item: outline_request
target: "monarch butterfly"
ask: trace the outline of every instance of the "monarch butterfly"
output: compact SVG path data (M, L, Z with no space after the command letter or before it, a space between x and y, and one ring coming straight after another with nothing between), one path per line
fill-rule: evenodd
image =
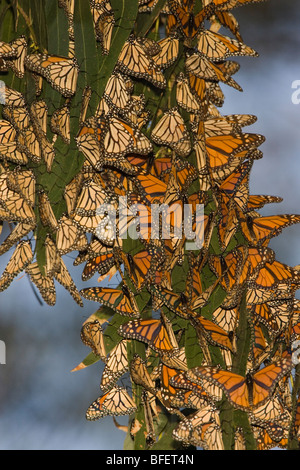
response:
M196 52L191 54L187 55L185 62L185 67L187 72L192 75L199 79L206 80L214 82L218 82L220 81L238 90L238 91L242 91L242 88L240 86L231 76L232 71L227 69L223 67L223 64L219 63L214 63L205 57L198 52ZM199 81L198 84L199 87Z
M159 88L165 88L166 84L166 80L160 69L155 65L155 61L151 57L147 55L142 45L138 40L138 39L131 35L124 45L118 58L117 67L121 72L137 78L144 79Z
M6 66L12 69L13 73L19 78L24 78L25 70L24 66L26 58L27 50L27 41L24 36L20 36L20 37L10 43L10 44L15 52L14 55L6 60L5 61ZM1 52L0 55L1 57Z
M37 163L40 162L42 155L42 150L39 139L38 139L36 134L32 125L31 125L24 129L20 130L17 141L21 148L33 162Z
M95 125L89 125L86 123L84 123L75 139L77 144L78 149L82 152L90 164L97 170L102 168L104 161L101 154L101 150L97 138L97 131Z
M266 326L271 336L277 335L283 329L290 323L292 317L293 307L293 299L281 300L275 300L267 302L251 305L249 307L251 314L261 323Z
M26 130L24 129L28 128L31 124L30 116L28 110L26 107L4 106L3 109L3 114L6 119L19 131Z
M70 108L68 102L60 108L54 111L51 117L50 127L53 133L58 135L62 138L65 143L70 144Z
M61 255L68 253L71 251L79 249L84 249L88 243L85 235L78 227L69 216L63 214L58 221L56 232L56 244L58 251Z
M209 101L210 97L209 96L209 90L211 83L207 82L205 79L197 77L197 76L191 73L187 72L186 77L189 87L190 93L194 96L194 100L191 102L195 101L200 102L203 114L208 113Z
M177 21L177 24L180 30L185 37L186 38L192 40L197 34L204 20L206 15L205 10L201 10L200 12L195 15L192 12L194 6L195 0L186 0L181 7L176 0L169 0L168 5L171 12L175 17Z
M128 90L128 86L125 78L120 73L114 72L110 77L105 88L103 96L106 101L107 101L108 105L120 111L126 111L130 101L130 90Z
M115 23L115 18L113 12L105 12L100 15L95 24L96 39L100 42L103 55L108 55L110 50L113 30Z
M168 67L175 62L178 56L179 48L179 40L176 34L167 37L157 42L159 48L159 52L153 55L153 59L157 67L164 69Z
M216 20L223 26L228 29L235 36L238 41L242 43L243 41L239 29L239 25L237 20L233 15L233 14L227 11L217 11L216 13L215 11Z
M258 272L257 277L256 275L252 285L256 285L255 286L260 289L273 289L280 283L287 283L292 282L299 285L299 278L296 272L290 267L276 260L275 260L271 262L266 262L262 268Z
M6 252L14 245L19 242L22 238L30 233L35 227L35 223L33 223L19 222L12 230L2 243L0 245L0 255L1 255Z
M129 289L124 285L121 289L98 287L94 287L82 289L80 292L83 297L89 300L97 301L99 303L109 307L121 315L131 317L139 317L139 312L134 300L133 296Z
M112 389L94 401L89 407L86 413L86 418L89 420L96 420L104 417L109 415L113 416L128 415L132 414L136 410L136 406L133 400L128 393L124 388L115 385Z
M163 203L165 195L167 188L167 184L163 181L155 176L150 174L140 174L136 176L136 177L134 182L138 190L138 194L139 192L143 198L143 202L145 202L150 205L156 203L156 202Z
M139 252L134 255L128 254L121 252L119 258L120 262L123 262L126 270L137 290L139 291L149 282L150 282L155 273L156 269L161 262L160 255L159 251L154 250L150 247L149 249L143 250Z
M185 394L190 395L190 391L185 392L187 393L182 393L182 391L177 389L170 384L172 377L176 376L179 372L177 369L171 368L161 362L159 369L160 394L162 403L168 408L171 408L180 406L184 406Z
M81 297L71 276L65 264L62 259L61 259L59 271L54 271L54 276L57 281L68 291L75 301L79 306L83 307L83 303Z
M248 282L247 286L246 299L248 305L253 305L279 300L285 300L293 298L298 287L296 280L295 284L292 279L288 282L284 281L280 282L274 284L273 288L258 288L255 282Z
M257 450L261 450L265 451L274 448L281 448L286 449L288 442L288 431L278 427L277 428L278 433L275 441L271 435L270 435L267 429L262 429L258 426L256 436Z
M127 340L122 340L112 349L107 359L104 370L102 374L100 386L101 390L104 392L113 387L119 378L128 371L129 367L127 355Z
M170 379L170 383L174 388L179 389L187 390L191 391L202 400L202 406L204 406L211 401L211 396L215 397L216 401L220 400L222 397L222 392L219 387L213 384L206 384L206 388L208 388L209 392L206 392L203 386L195 382L191 379L187 378L185 371L181 371L174 375Z
M41 221L43 225L49 227L52 231L56 231L58 228L58 223L53 211L48 195L43 191L39 191L38 197L39 201L39 213Z
M262 195L249 195L246 207L243 208L243 212L249 212L262 208L265 204L274 203L279 203L283 201L284 200L280 197L276 196Z
M65 186L64 193L64 197L67 207L67 213L70 214L74 209L75 208L80 191L81 190L84 177L82 172L80 172Z
M181 116L176 107L175 107L165 112L163 116L156 125L152 131L151 136L154 142L160 145L164 145L168 146L174 150L178 155L184 157L188 156L191 151L191 144L188 132L182 117Z
M227 397L234 407L244 410L254 409L266 402L272 394L279 380L291 371L292 367L291 355L290 355L265 367L253 374L248 373L246 377L224 370L222 370L217 367L209 367L201 366L192 369L193 376L197 376L200 383L202 378L218 386L223 390ZM189 371L186 371L187 377L189 377Z
M30 108L30 112L32 119L37 127L39 131L40 129L45 135L47 131L47 125L48 107L45 101L41 99L40 100L36 100L32 102Z
M16 57L17 53L16 45L15 44L13 40L11 43L7 43L3 41L0 41L0 58L7 58Z
M70 59L65 57L48 55L46 54L32 54L25 57L25 65L27 69L40 75L46 79L51 85L57 91L67 98L73 96L76 90L79 68L75 58Z
M25 165L29 162L27 154L19 147L21 146L16 143L18 142L11 142L4 145L0 145L0 159L6 161L14 163L20 165Z
M14 128L9 121L4 120L0 120L0 144L3 145L8 144L6 143L13 142L16 138L16 132Z
M227 332L220 327L212 321L198 315L193 321L197 334L201 336L202 335L212 344L231 351L234 352L233 337L233 331Z
M110 2L109 0L89 0L91 9L94 14L100 14L104 12L108 12L111 11L111 7Z
M266 247L249 247L245 250L240 245L237 249L244 251L246 256L246 261L244 266L244 270L247 270L248 281L254 280L258 274L259 270L263 268L266 263L273 263L275 260L275 253L270 248Z
M198 173L195 167L186 161L182 161L181 159L173 159L172 165L170 169L168 178L168 182L171 187L171 177L174 175L179 192L185 192L189 187L192 182L196 180ZM202 198L194 195L190 195L189 201L192 199L199 199L199 203L203 203Z
M244 256L242 252L237 249L231 250L231 252L224 256L214 255L209 256L209 266L210 268L220 280L221 286L228 292L242 284L247 280L247 273L241 271L244 264Z
M16 167L10 175L9 175L7 183L9 188L21 195L28 205L34 207L35 203L35 190L36 182L34 174L32 170L27 170Z
M209 169L214 180L219 180L227 176L240 164L242 159L245 159L264 142L265 138L261 135L245 133L245 134L238 136L230 135L222 135L206 138L205 145ZM240 163L235 164L236 160Z
M275 424L284 427L289 427L291 417L289 411L284 408L282 401L279 396L274 395L266 403L252 411L250 419L252 425L256 425L264 427L269 431L271 436L273 434L272 430L272 426Z
M251 351L249 355L251 358L251 365L256 367L264 361L266 357L266 352L268 352L268 343L266 338L260 325L256 323L254 323L251 330L252 339L251 340Z
M119 331L118 329L120 335L128 339L136 339L146 343L153 349L159 353L163 353L172 354L178 350L177 342L171 327L164 323L159 319L151 319L147 320L133 320L120 326Z
M240 6L251 3L257 3L262 1L264 0L207 0L205 1L206 5L214 7L216 11L221 10L221 11L225 10L226 11L234 8Z
M188 308L187 299L184 293L177 293L172 290L173 289L163 288L160 286L151 286L151 290L156 298L157 305L164 305L179 316L185 319L190 319L191 312ZM158 298L160 302L158 304Z
M83 343L92 349L93 353L101 358L106 363L106 353L103 334L103 329L100 324L99 320L95 319L97 320L85 322L82 326L80 336Z
M2 291L9 287L9 286L13 280L18 274L24 270L26 266L30 264L33 258L33 253L31 247L30 241L20 241L16 247L12 256L9 261L0 278L0 291Z
M37 140L40 146L41 153L44 159L46 166L47 171L50 172L52 167L53 162L55 157L55 153L54 146L53 142L49 142L45 134L41 132L41 134L37 133ZM33 159L33 156L30 157Z
M26 222L31 224L35 222L35 215L32 206L28 204L24 198L19 194L10 188L9 183L7 179L7 176L4 172L0 177L0 200L2 212L1 216L2 220L9 220L19 222Z
M212 31L206 30L200 32L197 39L198 43L197 44L198 52L203 55L210 60L215 61L221 61L231 56L258 56L257 52L251 48L236 40Z
M61 267L61 258L60 254L59 254L55 244L51 238L49 234L47 236L44 243L45 247L46 261L44 268L45 269L45 273L50 276L53 276L55 272L59 271Z
M146 365L146 361L143 361L141 357L136 353L135 353L130 363L130 374L133 380L137 385L141 385L144 389L155 395L157 394L157 390L155 388L155 384L151 377Z
M68 15L73 15L74 13L74 0L59 0L59 7L63 8L67 14Z
M189 445L200 446L207 450L223 450L224 446L222 440L221 433L220 422L217 410L210 404L205 406L200 410L196 411L180 422L173 432L173 436L176 440L181 441ZM213 433L214 437L208 435Z
M192 92L189 86L189 80L181 71L176 80L176 96L177 104L188 112L196 114L205 114L205 106L206 102L201 102L199 97L197 93Z
M115 264L114 255L112 251L108 252L105 252L107 250L103 250L104 252L99 254L95 257L88 260L86 264L82 273L82 280L84 281L88 280L97 272L102 275L107 273Z
M232 134L238 134L242 133L242 129L243 127L251 125L256 122L257 118L256 116L248 114L232 114L234 115L216 116L208 117L203 123L203 131L206 137L211 137L219 135ZM195 126L196 130L197 132L197 126Z
M221 305L221 306L216 309L213 313L212 316L212 320L225 331L230 332L235 331L238 322L239 316L238 308L236 307L228 308Z
M70 215L70 217L79 228L88 232L94 232L97 228L104 216L99 213L97 213L97 209L102 208L106 201L106 194L103 188L97 184L91 179L86 179L83 184L74 210Z
M103 146L103 149L107 158L114 157L121 157L130 153L137 153L142 155L146 155L150 153L152 149L152 145L148 138L139 131L139 129L131 127L127 122L115 117L113 117L107 121L107 130L104 136L100 141L100 145Z
M218 224L218 233L221 247L223 251L226 249L237 228L238 217L237 219L236 203L237 204L245 205L244 201L247 197L248 193L249 175L252 165L252 160L245 162L237 168L224 180L217 186L217 191L218 209L220 216L220 220Z
M1 95L3 98L6 106L11 107L25 107L25 99L23 95L18 91L6 85L3 88L0 84Z
M252 217L246 214L244 215L240 213L239 217L241 229L244 235L250 244L258 246L262 245L266 245L270 239L280 234L282 229L292 225L300 222L300 215L293 215L288 214L258 217Z
M54 284L53 277L48 275L43 275L41 272L37 262L34 262L25 267L25 271L29 276L31 281L35 284L39 291L42 297L47 304L51 306L55 305L56 301L56 293Z

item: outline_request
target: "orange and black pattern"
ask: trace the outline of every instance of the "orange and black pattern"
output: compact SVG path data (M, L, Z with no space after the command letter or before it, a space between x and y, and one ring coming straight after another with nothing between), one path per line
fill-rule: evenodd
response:
M87 409L86 419L96 420L111 416L132 415L127 438L134 440L142 423L146 449L154 448L164 433L158 425L160 413L172 415L174 445L215 450L225 450L226 418L222 408L242 411L248 419L231 423L231 450L247 449L250 444L258 450L288 447L292 441L300 448L300 407L299 390L295 390L294 341L300 340L300 306L295 294L300 285L299 266L291 267L278 260L268 243L286 228L300 222L300 214L261 215L258 211L266 205L283 201L278 195L250 194L251 170L262 154L263 136L244 129L256 122L256 117L249 114L222 115L219 110L225 100L223 84L243 91L233 77L239 70L238 57L257 57L257 52L243 41L234 8L259 0L166 0L160 10L158 0L138 0L136 25L153 15L154 22L143 36L135 25L128 32L102 94L95 99L93 87L85 84L85 65L78 62L74 21L76 1L56 0L67 17L69 50L64 56L39 49L23 35L9 42L0 41L0 74L13 74L21 81L25 74L31 81L30 94L6 87L0 122L0 225L9 224L10 232L0 245L0 254L11 252L9 261L0 278L0 291L6 290L17 275L24 271L48 306L56 303L55 282L59 282L79 305L93 301L100 308L82 324L80 339L91 352L76 370L101 360L105 365L99 381L101 394ZM100 59L109 59L119 21L119 11L114 11L110 0L91 0L86 4ZM57 150L62 147L66 157L82 159L80 170L66 181L60 201L53 201L43 186L45 179L58 178ZM78 290L63 260L63 256L73 257L74 269L82 265L81 280L96 284ZM59 93L59 106L54 106L46 97ZM42 232L44 256L36 256ZM199 224L197 208L204 210ZM190 213L183 210L187 203L193 209ZM74 126L74 109L80 109ZM152 208L159 209L155 219Z

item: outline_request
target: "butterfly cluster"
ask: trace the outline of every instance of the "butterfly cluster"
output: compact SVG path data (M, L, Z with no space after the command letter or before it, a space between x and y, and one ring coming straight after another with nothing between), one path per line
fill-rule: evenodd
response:
M69 55L64 57L37 52L27 54L27 41L22 37L9 43L0 43L0 71L11 70L21 78L28 72L35 83L35 98L29 106L23 93L7 87L0 125L0 220L12 223L14 228L0 246L1 254L17 246L0 279L0 290L6 289L17 275L24 269L49 306L56 302L54 279L64 286L80 306L83 298L99 303L101 308L82 324L81 340L92 352L75 370L100 361L105 364L100 381L101 394L89 407L85 415L89 421L109 416L131 415L128 432L132 440L143 437L145 447L154 448L161 435L170 430L162 427L161 414L174 415L177 424L171 428L172 438L180 445L220 451L225 448L226 421L231 420L229 447L236 450L247 449L250 433L257 449L286 448L291 435L299 440L299 398L294 399L295 366L293 360L293 344L300 336L299 302L295 295L300 283L299 270L279 262L268 243L285 228L300 222L300 214L261 216L258 211L266 204L281 202L281 197L249 194L250 173L254 162L262 157L263 136L242 130L257 121L254 115L222 115L218 109L225 102L221 84L242 90L233 77L240 65L232 58L242 56L256 57L257 53L243 42L233 8L260 0L168 0L156 16L150 33L142 36L133 28L124 44L95 109L90 113L91 87L87 85L82 92L82 104L75 136L70 120L80 69L76 56L74 33L74 1L58 0L68 19ZM58 214L37 177L36 168L43 164L51 176L57 140L69 145L73 139L83 159L81 168L66 185L63 192L64 212ZM117 15L109 0L89 0L95 35L103 56L109 56ZM98 275L98 285L77 290L62 258L75 252L74 267L84 264L81 280L88 281ZM49 114L47 102L39 96L45 82L62 96L62 105ZM29 234L39 235L40 226L46 234L44 266L37 262ZM138 0L138 19L157 12L157 0ZM188 219L193 236L202 240L201 246L189 250L190 236L182 229ZM163 206L168 207L153 224L152 210ZM101 286L103 280L119 279L119 285ZM203 208L202 224L197 223L196 213L199 206ZM245 418L242 427L237 419L242 413ZM187 204L193 210L188 214L183 210ZM159 98L163 106L152 106ZM219 33L223 26L229 34Z

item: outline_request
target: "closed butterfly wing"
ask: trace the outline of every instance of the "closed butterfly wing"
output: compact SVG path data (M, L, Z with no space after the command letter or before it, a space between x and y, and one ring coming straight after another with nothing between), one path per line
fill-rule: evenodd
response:
M202 54L210 60L215 61L221 61L231 56L257 56L257 53L251 48L236 40L212 31L206 30L200 32L198 38L198 42L197 47L200 54Z
M127 340L122 340L111 350L106 362L106 363L101 379L100 387L103 392L105 392L113 387L119 378L128 371L129 367L127 355Z
M116 386L106 393L102 395L90 405L86 413L86 418L91 421L97 420L104 417L109 415L111 416L130 415L136 410L136 406L133 400L128 393L123 387Z
M28 241L20 241L16 247L13 254L10 259L0 278L0 291L7 289L15 277L27 267L31 262L33 258L33 254L30 242Z
M37 262L35 262L30 264L25 268L25 272L29 275L31 281L38 289L42 297L47 304L51 306L55 305L56 301L56 294L54 282L52 276L43 275L40 270Z
M118 69L122 72L129 75L140 79L144 79L148 81L158 88L165 88L166 84L166 80L158 67L156 67L155 63L151 57L147 53L139 41L131 35L125 43L118 58L117 65Z
M189 135L183 119L176 108L172 108L166 112L160 120L156 125L152 131L151 136L154 142L160 145L168 146L174 150L179 156L186 157L190 153L191 149L191 145Z
M65 97L69 97L73 96L76 90L79 68L75 58L71 59L65 57L39 54L31 54L26 56L25 61L25 67L31 71L39 74L45 78L51 85L51 86Z
M95 320L93 321L89 321L84 323L81 329L81 333L80 334L82 342L86 345L91 348L91 349L95 355L100 357L106 363L106 353L104 341L103 330L99 321Z
M137 385L140 385L146 390L153 394L156 394L155 384L150 375L146 365L146 361L143 361L141 357L136 353L135 353L132 360L130 362L130 373L133 380Z
M115 23L115 19L113 11L109 12L106 12L100 15L95 25L96 36L101 45L103 55L108 55L111 47L112 36L113 30Z
M196 14L193 14L193 5L194 4L190 5L191 2L184 2L182 6L175 0L171 0L168 2L168 6L175 17L176 18L179 29L182 33L187 39L192 40L197 34L205 18L205 11L203 10Z
M173 35L174 36L169 36L158 41L160 48L159 52L153 56L153 61L155 62L156 66L163 69L167 68L175 62L178 56L179 50L179 40L177 36Z
M127 289L119 289L99 287L84 288L80 292L83 297L89 300L92 300L109 307L121 315L132 317L138 317L139 314L132 297L130 293Z
M65 143L70 144L70 109L69 104L64 104L61 108L55 110L51 117L51 128L52 132L60 136Z
M83 307L83 304L82 299L78 290L65 264L61 258L60 268L59 271L55 271L54 274L55 279L68 291L75 301L79 306Z
M0 255L1 255L6 252L14 245L19 242L22 238L29 234L35 227L35 223L33 223L19 222L12 230L2 243L1 242L0 249Z

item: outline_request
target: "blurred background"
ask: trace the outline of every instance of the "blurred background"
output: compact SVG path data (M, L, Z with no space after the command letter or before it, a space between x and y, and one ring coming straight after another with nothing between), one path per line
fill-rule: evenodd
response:
M57 284L57 302L54 308L39 303L26 276L20 275L5 292L0 293L0 339L6 343L6 365L0 365L0 450L113 450L122 449L125 433L115 428L111 417L94 422L85 421L85 412L90 403L100 395L99 385L102 368L97 364L78 372L70 371L87 356L89 349L80 341L80 331L83 321L96 310L97 304L84 300L84 308L78 307L67 292ZM269 194L284 197L280 205L270 205L261 210L261 214L300 213L300 105L292 104L292 83L300 78L300 5L293 0L270 0L261 4L244 6L233 11L239 21L244 42L259 52L259 58L237 58L242 67L235 78L244 90L243 94L226 86L221 86L227 98L221 114L240 113L256 114L258 121L248 131L263 134L267 140L261 147L264 153L263 159L256 161L251 172L250 187L251 194ZM300 264L300 227L296 225L287 229L270 243L278 260L292 266ZM73 269L73 258L65 255L64 260L79 288L95 285L94 279L85 284L81 280L81 268ZM0 258L0 274L3 271L11 255L11 251ZM117 419L119 423L126 424L127 417ZM2 233L0 241L5 237Z

